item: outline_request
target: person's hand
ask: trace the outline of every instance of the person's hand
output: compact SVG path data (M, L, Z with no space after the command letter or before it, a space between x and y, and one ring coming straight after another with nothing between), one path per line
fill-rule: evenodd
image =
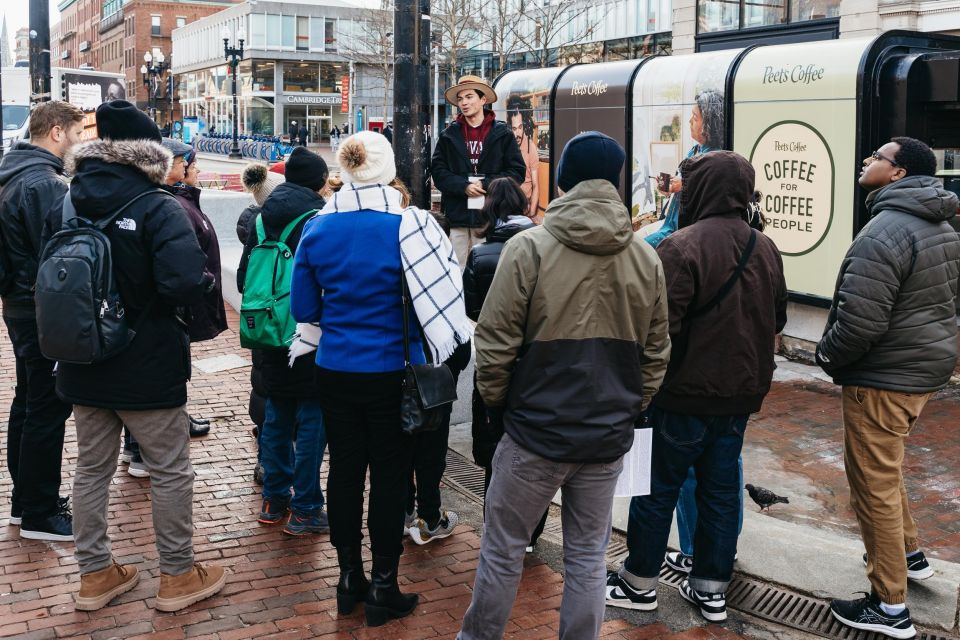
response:
M669 189L669 193L676 193L682 190L682 182L681 177L675 176L671 178Z
M467 187L464 194L468 197L475 197L485 195L485 191L481 182L471 182Z

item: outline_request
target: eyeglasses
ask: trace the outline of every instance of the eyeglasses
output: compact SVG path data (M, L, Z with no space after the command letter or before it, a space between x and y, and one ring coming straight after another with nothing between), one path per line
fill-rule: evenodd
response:
M878 151L874 151L870 157L874 160L883 160L888 162L894 167L899 167L899 164L893 160L883 155Z

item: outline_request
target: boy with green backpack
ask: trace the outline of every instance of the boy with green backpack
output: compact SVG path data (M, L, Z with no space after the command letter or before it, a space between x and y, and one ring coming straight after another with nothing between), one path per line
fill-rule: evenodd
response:
M263 501L258 521L264 524L285 524L283 531L290 535L307 535L329 531L319 471L326 443L325 429L314 380L314 362L311 356L298 358L289 366L287 353L297 326L289 311L290 278L295 255L305 224L325 203L319 192L325 187L328 171L323 158L299 146L286 161L286 182L277 186L266 200L246 240L238 272L238 287L242 295L240 329L242 346L252 349L262 372L264 388L267 394L266 413L261 440L262 463L264 468Z

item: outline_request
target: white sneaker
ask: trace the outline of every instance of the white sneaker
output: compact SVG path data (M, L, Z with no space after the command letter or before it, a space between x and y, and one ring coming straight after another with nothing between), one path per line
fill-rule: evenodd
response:
M414 511L410 513L405 513L405 516L403 534L405 536L411 536L410 530L417 520L416 511Z
M450 511L442 511L440 520L435 528L429 529L426 522L421 518L417 518L409 530L412 540L419 545L424 545L432 541L448 537L452 534L459 521L458 515L454 512Z
M130 463L127 469L128 474L137 478L146 478L150 477L150 473L143 461L134 459Z

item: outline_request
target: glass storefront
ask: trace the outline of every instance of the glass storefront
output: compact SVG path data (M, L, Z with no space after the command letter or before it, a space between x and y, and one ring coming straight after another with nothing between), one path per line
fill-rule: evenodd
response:
M698 33L707 33L768 26L829 18L839 17L840 0L697 0Z

